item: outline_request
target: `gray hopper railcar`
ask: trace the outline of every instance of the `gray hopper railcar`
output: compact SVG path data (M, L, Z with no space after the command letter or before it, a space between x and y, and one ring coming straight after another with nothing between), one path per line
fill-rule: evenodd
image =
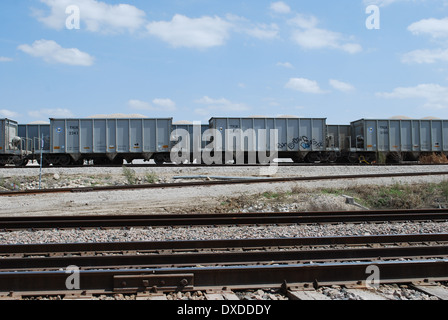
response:
M147 118L106 118L102 119L90 118L88 119L50 119L51 151L45 159L45 164L61 165L82 164L84 160L93 160L94 164L122 164L125 159L129 164L134 160L143 160L148 161L152 159L159 164L170 161L170 141L172 118L157 119Z
M9 119L0 119L0 167L9 164L20 166L26 165L30 159L39 161L42 152L43 165L75 165L90 161L96 164L122 164L125 159L129 163L135 160L154 160L157 164L168 163L199 163L206 164L237 163L268 163L277 158L289 158L296 162L313 162L374 163L427 160L420 157L435 154L448 161L448 120L430 119L363 119L352 122L348 125L326 125L326 118L264 117L230 118L225 117L214 117L206 124L172 124L172 118L155 119L147 118L95 118L73 119L50 119L50 124L31 124L23 125Z
M357 162L364 158L368 162L378 161L383 162L417 161L421 155L431 154L434 153L448 155L448 120L440 120L388 119L362 119L351 123L350 143L343 151L344 157L350 162Z
M18 128L19 126L17 122L9 119L0 119L0 166L4 166L7 164L13 164L17 166L20 166L24 164L24 160L29 152L26 148L25 140L19 137L19 133Z
M277 158L289 158L296 162L300 162L304 161L312 163L319 161L322 162L334 162L338 159L336 152L327 148L327 127L325 118L302 118L284 117L274 118L255 117L251 118L211 118L209 124L211 129L215 129L219 133L220 145L221 149L217 148L215 151L221 152L226 159L232 158L237 162L261 162L259 157L264 151L268 157L277 151ZM238 152L240 152L241 157L238 157Z

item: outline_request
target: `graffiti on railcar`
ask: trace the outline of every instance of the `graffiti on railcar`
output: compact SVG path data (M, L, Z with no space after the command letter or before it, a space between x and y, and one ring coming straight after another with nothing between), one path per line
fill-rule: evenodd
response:
M278 148L281 149L286 147L291 150L295 150L298 145L300 149L302 149L307 150L312 148L313 147L318 148L322 148L325 144L314 139L310 139L306 136L302 136L302 137L293 138L291 142L284 142L278 143Z

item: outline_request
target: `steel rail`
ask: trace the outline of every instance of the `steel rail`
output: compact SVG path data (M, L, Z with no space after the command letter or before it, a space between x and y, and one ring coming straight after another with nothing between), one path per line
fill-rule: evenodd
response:
M206 290L212 288L243 289L258 288L276 288L294 286L314 286L338 284L365 284L367 279L371 274L368 267L375 266L380 270L380 283L399 283L417 281L446 281L448 277L448 259L439 260L405 261L383 261L352 263L339 263L305 264L258 266L238 266L226 267L139 269L96 270L77 270L80 281L79 290L86 292L127 292L132 293L149 290L164 292L176 290ZM11 294L30 294L71 293L67 286L68 277L73 274L65 271L44 271L32 272L0 272L0 293Z
M403 221L448 221L448 209L421 209L417 210L395 210L361 211L313 212L269 213L245 213L213 214L140 215L126 216L92 216L18 217L0 217L0 230L37 229L68 228L103 228L136 227L207 226L232 225L266 225L289 224L311 224L380 222Z
M267 178L263 178L251 180L244 179L240 180L214 181L189 182L175 183L151 184L116 186L102 186L90 187L72 188L38 189L19 191L4 191L0 192L0 196L17 196L43 194L82 192L91 192L125 190L150 189L170 188L191 187L223 185L271 183L293 182L308 181L341 180L346 179L366 179L383 178L406 177L439 176L448 175L448 171L440 171L436 172L423 172L401 173L372 174L352 175L339 175L323 176L301 177Z
M198 252L194 253L155 253L144 255L129 254L120 256L51 257L47 258L2 258L0 273L0 295L16 294L23 295L65 294L85 292L94 293L113 293L122 292L133 293L147 291L171 292L177 290L238 289L245 289L265 287L276 288L294 286L301 286L305 287L336 284L364 284L369 274L368 267L376 266L380 272L380 283L405 283L415 281L448 281L448 246L439 244L447 241L448 234L424 234L422 235L401 235L288 239L217 240L203 242L203 248L212 248L229 246L229 248L258 248L263 245L291 246L304 246L346 244L353 245L347 249L336 249L320 248L283 251L267 248L267 252L256 251L252 252L228 252L223 254ZM115 249L177 249L182 250L200 247L200 241L178 241L176 242L148 242L116 244ZM79 291L67 290L67 279L73 274L66 269L69 265L78 267L77 274L80 280ZM14 252L21 251L41 251L45 245L3 245L0 250ZM93 251L104 245L109 249L114 249L114 243L100 244L67 244L72 249L85 249ZM376 244L396 244L396 246L380 248L360 248L355 245ZM197 263L214 264L228 264L231 266L190 266ZM59 244L53 248L53 252L67 249L65 244ZM396 258L412 258L412 261L384 261ZM420 243L420 246L406 246L400 247L401 243L410 244ZM254 265L263 262L270 262L270 265ZM37 268L58 270L37 270ZM327 262L331 259L340 262ZM248 263L251 265L236 265Z
M100 253L96 255L49 257L7 258L1 259L0 270L7 271L17 271L58 270L73 266L84 269L109 269L134 268L187 267L217 265L222 266L256 264L292 264L296 263L334 261L340 262L345 261L362 261L404 259L448 258L448 245L439 245L425 246L417 246L366 248L314 249L284 250L275 249L241 251L169 253L152 253L104 255Z
M366 246L380 244L398 245L404 243L408 244L427 243L436 243L438 244L448 242L448 233L441 234L423 234L389 235L353 236L319 237L289 238L253 239L217 240L161 241L125 242L66 243L50 244L20 244L0 245L0 256L16 255L14 256L36 255L75 254L83 253L85 254L103 252L157 252L162 253L168 251L187 251L212 250L235 250L275 248L313 247L332 246Z
M43 167L46 169L86 168L122 168L123 166L131 168L194 168L225 167L264 167L273 165L271 164L213 164L209 165L201 164L178 164L169 163L165 164L120 164L116 165L112 164L106 165L93 165L89 164L83 165L79 165L59 166L61 165ZM373 164L359 163L303 163L281 162L275 163L276 166L283 167L311 167L315 166L326 167L340 167L344 166L357 167L388 167L411 166L446 166L448 163L422 163L414 161L405 161L401 163L389 163L383 164L377 163ZM7 169L34 169L39 168L39 165L16 166L12 165L7 165L0 168L0 170Z

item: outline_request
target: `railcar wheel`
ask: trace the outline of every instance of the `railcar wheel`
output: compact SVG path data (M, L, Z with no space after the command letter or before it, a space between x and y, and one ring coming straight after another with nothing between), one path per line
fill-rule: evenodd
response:
M157 165L161 165L164 164L165 160L165 157L164 156L160 154L156 154L154 157L154 161Z
M373 164L377 163L377 159L376 154L369 154L366 156L366 160L371 164Z
M43 167L47 167L50 166L51 163L50 162L46 157L43 157L42 164ZM40 157L37 161L40 166L41 162Z
M306 161L309 163L313 163L320 162L322 159L320 154L319 153L311 152L312 153L308 153L308 155L306 157Z
M15 166L15 167L19 167L26 166L28 163L28 159L23 158L16 156L17 157L13 157L12 161Z
M337 154L334 152L332 152L328 154L328 160L326 160L330 163L336 163L338 159Z
M59 165L63 166L67 166L71 164L71 157L68 155L63 155L65 156L61 156L58 161Z
M27 165L29 161L29 159L24 159L22 160L17 163L15 163L15 166L18 167L23 167Z
M358 163L359 163L359 155L356 153L351 153L348 155L348 159L349 163L353 164Z

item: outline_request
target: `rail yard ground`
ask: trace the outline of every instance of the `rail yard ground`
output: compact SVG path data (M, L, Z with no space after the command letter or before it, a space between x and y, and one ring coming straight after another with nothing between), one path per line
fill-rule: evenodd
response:
M1 197L0 217L16 216L122 215L131 214L210 213L242 212L333 211L380 209L448 208L448 174L432 176L310 181L174 188L123 190L80 193L48 194ZM448 233L448 222L422 222L369 223L353 224L249 226L208 227L144 228L112 229L29 230L0 232L0 243L5 244L154 241L275 238L292 237L316 237ZM90 187L94 186L181 182L197 176L254 178L259 176L260 167L229 167L130 167L44 168L42 182L44 188ZM425 166L281 166L273 177L307 177L389 173L448 172L447 165ZM6 190L37 189L39 168L5 168L0 171L0 186ZM404 285L385 285L379 291L387 291L388 299L401 299L418 300L432 298ZM276 290L253 290L238 294L249 299L283 299ZM340 286L320 288L321 293L332 299L357 299ZM195 299L203 293L176 294L166 295L166 299ZM355 204L346 203L347 196L353 197ZM130 298L122 295L115 295L115 299ZM185 179L173 179L181 176Z
M93 214L126 214L214 212L239 211L308 211L353 210L354 206L346 203L346 196L351 196L362 206L372 209L393 208L423 208L446 207L448 203L448 174L435 176L309 181L218 186L131 190L123 191L108 191L89 193L80 193L10 197L2 199L1 215L50 215ZM172 179L176 177L192 178L198 176L205 177L229 177L252 178L259 177L260 167L168 167L142 167L128 168L116 167L96 168L92 167L80 168L43 168L42 188L66 188L155 183L187 182L194 181L190 179ZM294 166L278 167L277 173L271 177L315 177L319 176L391 173L438 172L448 171L448 166L389 166L384 167L368 166L337 166L309 167ZM12 168L0 170L0 186L3 191L14 190L37 189L39 185L39 168Z

